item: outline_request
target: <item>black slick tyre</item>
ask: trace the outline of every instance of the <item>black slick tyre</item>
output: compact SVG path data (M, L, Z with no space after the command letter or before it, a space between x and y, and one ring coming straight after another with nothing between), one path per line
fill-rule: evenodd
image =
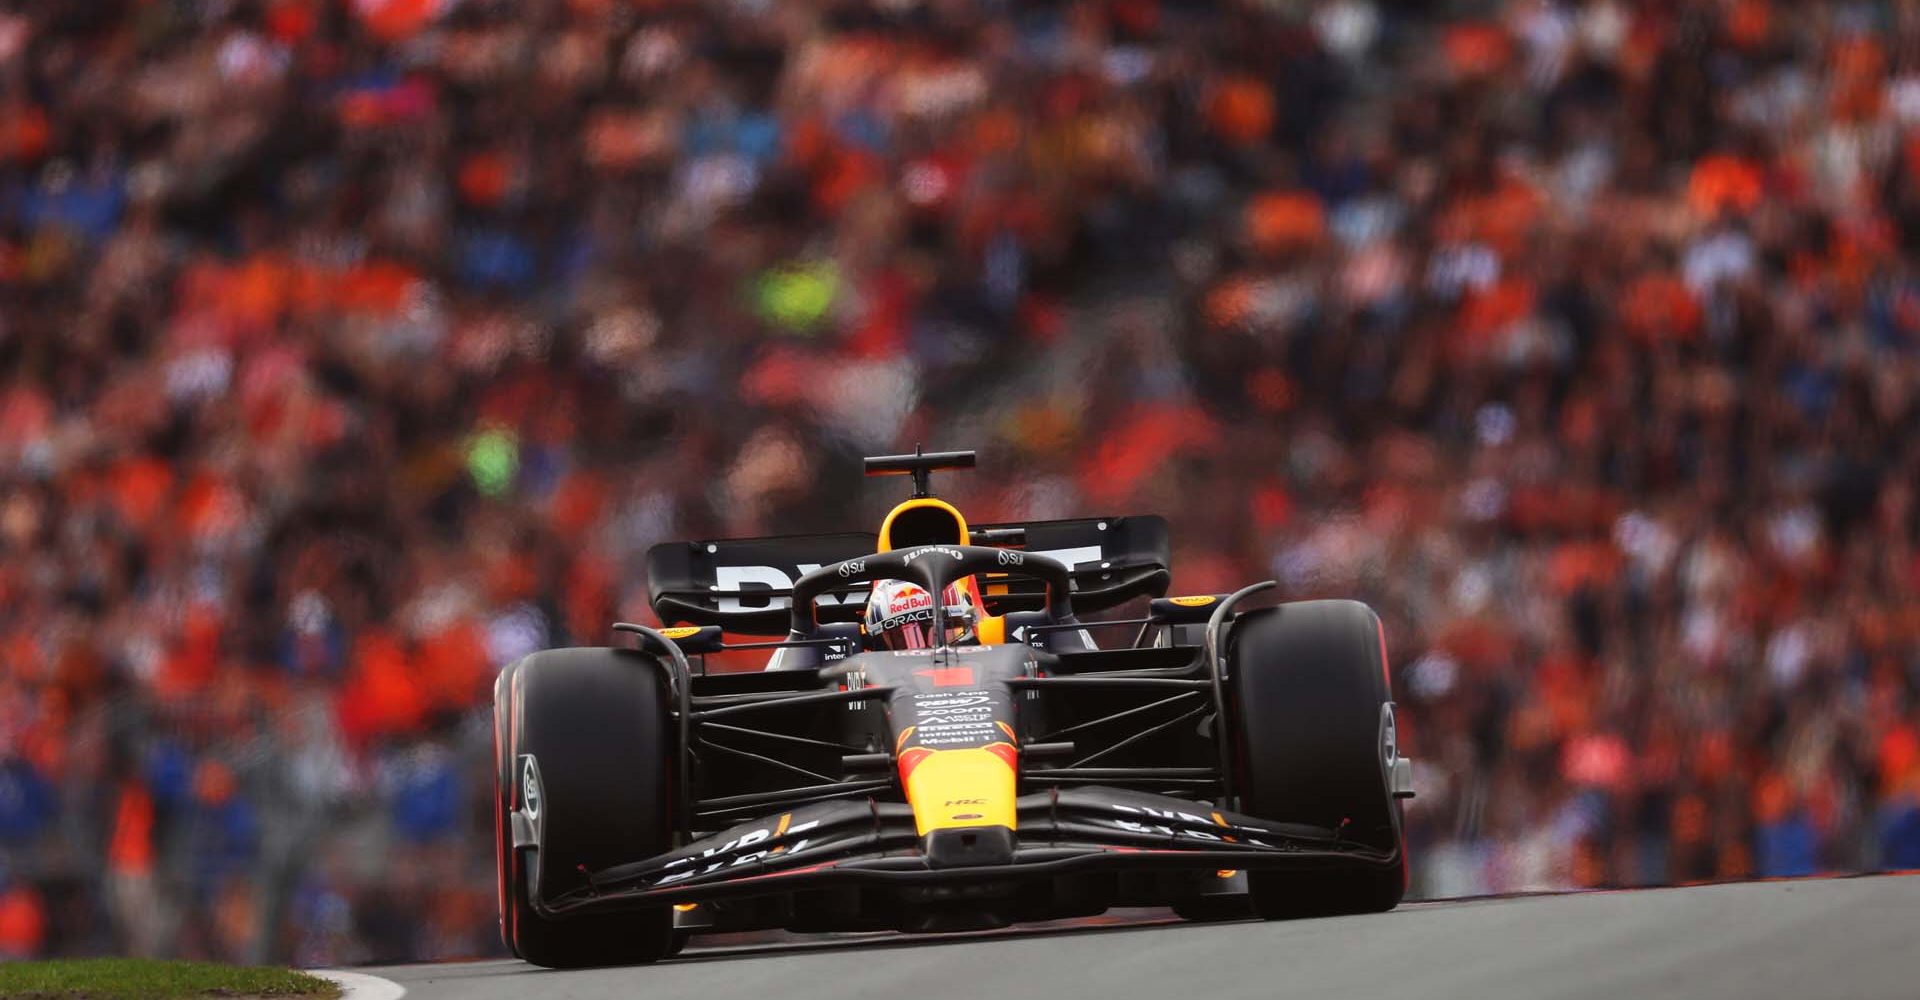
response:
M541 915L530 902L535 884L549 901L584 884L586 872L663 853L671 848L670 780L672 753L665 671L646 653L608 648L579 648L533 653L504 671L496 688L496 736L506 751L498 755L500 870L503 938L516 956L538 965L558 968L645 963L658 960L673 951L672 911L665 906L549 918ZM515 810L534 819L535 845L512 848L510 817Z
M1234 718L1236 785L1244 812L1264 819L1320 826L1375 849L1397 854L1394 864L1342 863L1313 869L1249 871L1250 902L1258 916L1274 919L1382 912L1399 904L1406 887L1406 861L1400 835L1400 804L1391 794L1385 757L1395 749L1386 718L1391 699L1380 620L1367 605L1353 601L1325 600L1293 603L1245 613L1232 624L1227 637L1227 699Z

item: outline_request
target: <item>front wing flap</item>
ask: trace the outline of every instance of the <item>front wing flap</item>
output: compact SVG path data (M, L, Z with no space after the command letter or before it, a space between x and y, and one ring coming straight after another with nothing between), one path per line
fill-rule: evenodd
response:
M551 916L595 907L667 902L686 903L845 884L967 881L1046 876L1081 870L1143 868L1256 868L1357 863L1391 865L1398 854L1346 840L1324 828L1261 820L1170 797L1119 789L1072 788L1024 795L1017 800L1016 848L1009 864L936 867L922 851L910 806L869 800L844 800L810 805L734 827L664 855L591 873L588 887L548 900L536 892L535 907Z

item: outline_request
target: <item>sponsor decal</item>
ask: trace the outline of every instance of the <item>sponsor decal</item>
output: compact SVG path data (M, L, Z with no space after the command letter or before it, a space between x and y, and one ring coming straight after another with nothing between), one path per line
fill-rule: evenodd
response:
M950 695L927 697L920 697L915 700L915 707L919 709L931 709L954 708L987 704L991 697L985 692L960 695Z
M968 721L991 722L993 713L992 708L985 706L965 707L924 709L916 712L916 716L924 724L937 721L946 722Z
M820 568L820 564L800 563L795 574L779 567L756 565L714 567L715 581L710 589L715 593L715 610L724 613L786 609L791 607L790 591L795 579ZM822 594L815 600L818 605L857 605L866 602L868 592L863 589L846 595ZM764 588L771 593L759 594L754 588ZM756 603L749 605L743 602L757 599Z
M865 572L866 564L864 559L852 559L841 562L836 571L840 577L846 578Z
M889 598L888 612L892 613L916 609L931 608L933 602L930 594L921 587L897 589Z
M1148 807L1133 806L1115 803L1110 807L1121 812L1163 821L1151 824L1140 821L1120 820L1113 821L1122 828L1141 833L1155 833L1170 836L1185 836L1193 839L1218 842L1222 837L1211 832L1190 830L1172 823L1206 826L1210 824L1208 819L1197 815Z
M914 744L923 748L978 747L1005 739L1001 734L1012 730L996 717L1007 709L998 706L993 691L975 688L948 692L910 694L896 701L897 711L913 722L908 729L914 733ZM972 683L969 668L944 668L955 673L954 681ZM931 675L942 671L920 671L921 675Z
M998 564L1002 566L1018 566L1024 563L1024 554L1020 551L1001 549L997 556Z
M896 614L891 614L877 622L870 625L870 629L875 633L884 632L902 625L915 622L930 622L933 617L933 609L928 606L917 610L903 612Z
M1130 833L1210 843L1229 842L1282 851L1300 851L1302 846L1288 839L1261 835L1260 831L1229 825L1218 812L1209 818L1190 813L1110 802L1106 807L1140 818L1136 819L1109 818L1103 821Z
M671 640L677 640L697 635L702 629L698 626L679 626L677 627L664 628L659 630L662 635Z
M711 589L714 593L716 611L724 613L787 609L792 605L788 593L798 577L821 568L819 563L799 563L792 567L761 565L715 566ZM1020 556L1043 555L1061 560L1071 569L1080 564L1101 561L1102 549L1096 545L1024 552ZM852 605L865 603L867 591L862 589L849 594L822 594L815 602L821 605ZM957 551L946 547L933 547L930 551L942 551L959 558ZM841 566L866 561L862 559L843 562ZM848 572L848 576L864 571L864 567ZM770 592L763 594L755 593L758 587Z
M707 875L759 861L775 854L797 854L809 845L809 839L786 842L734 856L734 852L778 838L785 838L811 830L820 824L817 820L791 825L791 813L780 816L775 828L758 827L728 840L723 844L704 849L697 855L678 858L665 862L666 873L653 884L659 886Z
M1098 545L1065 548L1061 549L1032 551L1026 553L1048 556L1062 561L1070 570L1080 564L1101 561L1102 552Z
M1178 596L1170 599L1175 605L1187 607L1201 607L1215 603L1216 599L1214 596Z
M931 554L940 554L949 556L957 561L964 558L963 554L956 549L943 546L924 546L907 553L902 561L909 564L922 557Z
M967 748L980 746L984 736L992 735L990 731L979 731L958 735L923 735L918 742L920 747L926 749Z

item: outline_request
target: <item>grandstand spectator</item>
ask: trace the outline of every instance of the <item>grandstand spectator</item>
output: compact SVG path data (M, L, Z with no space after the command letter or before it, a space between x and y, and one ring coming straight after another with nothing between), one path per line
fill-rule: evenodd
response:
M1205 592L1272 575L1290 596L1361 596L1383 612L1420 793L1409 814L1416 892L1443 894L1920 866L1920 434L1920 15L1910 3L1761 0L1335 0L718 3L693 0L241 0L205 4L0 2L0 836L0 955L122 950L322 964L493 951L487 702L493 671L533 648L601 640L610 620L647 617L641 554L666 537L840 529L880 513L848 473L854 456L962 428L989 468L952 489L976 519L1164 509L1174 517L1176 587Z

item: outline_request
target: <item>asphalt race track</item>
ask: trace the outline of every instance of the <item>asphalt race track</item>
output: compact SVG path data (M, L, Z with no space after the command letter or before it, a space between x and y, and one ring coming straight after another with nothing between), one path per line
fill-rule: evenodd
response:
M983 998L1170 998L1176 1000L1292 997L1494 1000L1498 998L1920 998L1920 876L1880 876L1412 904L1382 915L1284 923L1184 924L1167 919L941 937L867 936L752 948L691 949L679 959L651 967L554 972L509 961L364 969L406 986L409 1000L442 998L568 1000L700 998L979 1000Z

